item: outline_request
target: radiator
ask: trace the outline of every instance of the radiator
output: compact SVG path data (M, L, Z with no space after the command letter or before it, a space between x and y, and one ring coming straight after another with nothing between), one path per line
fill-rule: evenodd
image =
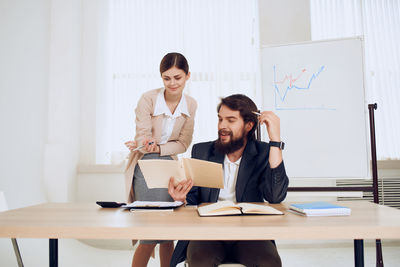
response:
M379 203L381 204L400 209L400 177L387 177L383 178L378 178ZM336 186L368 186L372 185L372 180L363 180L356 179L352 180L340 180L336 182ZM362 198L346 197L338 197L338 201L345 201L350 200L354 201L361 200L367 200L373 202L373 192L364 192Z

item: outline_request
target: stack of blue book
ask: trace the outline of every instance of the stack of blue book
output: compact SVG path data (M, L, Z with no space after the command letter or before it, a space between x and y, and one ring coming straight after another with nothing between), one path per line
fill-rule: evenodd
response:
M309 202L311 203L291 204L289 208L296 213L307 216L347 216L351 214L351 210L350 208L326 202Z

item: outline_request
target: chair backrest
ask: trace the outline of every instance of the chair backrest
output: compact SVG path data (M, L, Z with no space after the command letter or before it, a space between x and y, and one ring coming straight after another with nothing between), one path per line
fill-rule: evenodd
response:
M3 192L1 190L0 192L0 212L8 210L7 203Z

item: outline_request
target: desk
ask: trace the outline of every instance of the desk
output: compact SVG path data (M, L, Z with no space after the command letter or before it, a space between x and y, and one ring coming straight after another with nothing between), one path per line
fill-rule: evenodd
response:
M281 240L326 240L349 239L359 240L364 239L400 239L400 210L367 202L341 202L339 203L352 209L352 215L341 217L304 217L286 211L289 203L270 205L285 212L284 216L277 215L269 216L241 216L199 217L195 208L191 207L182 207L175 211L151 212L131 212L121 209L107 209L101 208L94 203L49 203L7 211L0 213L0 238L50 238L50 266L57 266L58 257L57 240L61 238L82 239L141 239L156 240L268 240L272 239ZM356 259L363 256L362 242L356 251Z

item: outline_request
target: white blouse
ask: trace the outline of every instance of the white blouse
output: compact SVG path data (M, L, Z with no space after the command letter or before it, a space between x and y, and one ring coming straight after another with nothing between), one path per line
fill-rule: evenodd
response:
M172 133L176 118L184 114L190 117L185 96L182 94L180 101L176 108L174 113L172 114L167 105L164 96L165 89L158 94L154 111L153 115L156 116L160 115L164 115L162 127L162 133L161 137L160 144L164 144L167 143Z

